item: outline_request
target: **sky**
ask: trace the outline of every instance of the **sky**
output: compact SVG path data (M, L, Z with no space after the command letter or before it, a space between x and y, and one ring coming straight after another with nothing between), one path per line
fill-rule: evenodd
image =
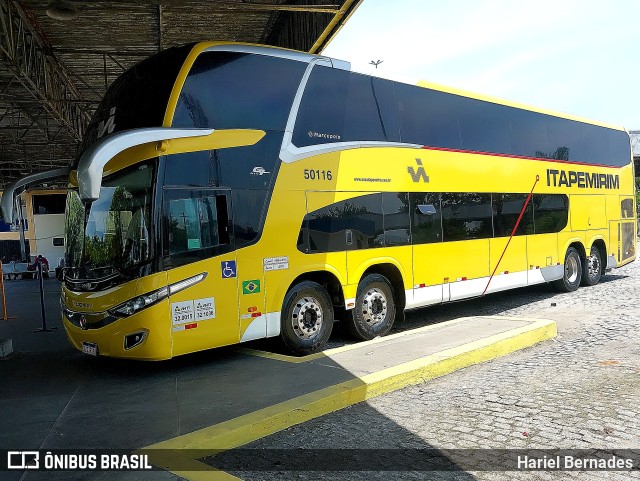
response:
M380 74L398 74L617 125L640 131L640 0L394 0L364 0L346 24L322 53L328 56L348 61L360 71L375 73L375 67L368 63L373 60L383 60L377 69Z

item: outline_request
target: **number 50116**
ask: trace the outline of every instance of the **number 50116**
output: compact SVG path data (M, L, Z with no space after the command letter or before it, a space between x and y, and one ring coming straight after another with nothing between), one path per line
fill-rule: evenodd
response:
M322 170L304 169L304 179L309 180L332 180L333 176L331 170Z

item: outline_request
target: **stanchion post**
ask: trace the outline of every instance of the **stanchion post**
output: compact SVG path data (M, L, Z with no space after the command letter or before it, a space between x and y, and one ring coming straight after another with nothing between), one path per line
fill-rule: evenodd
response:
M40 296L41 308L42 324L42 328L35 329L33 332L35 333L42 332L52 332L58 329L57 327L47 328L46 323L45 305L44 298L44 287L43 282L42 263L37 261L36 262L36 269L38 274L39 280Z
M7 316L6 297L4 283L4 278L3 265L1 261L0 262L0 287L3 309L3 320L16 319L15 315L11 317Z

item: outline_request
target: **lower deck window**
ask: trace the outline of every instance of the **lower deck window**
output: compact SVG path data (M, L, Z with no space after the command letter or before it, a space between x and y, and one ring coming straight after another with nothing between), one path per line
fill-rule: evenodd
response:
M387 192L364 195L332 204L309 213L304 218L298 238L298 249L306 253L338 251L402 245L436 243L510 236L513 231L515 235L527 235L559 232L566 227L568 221L569 199L565 194L533 194L527 203L528 194L482 193L398 193Z
M168 266L172 267L217 255L230 248L229 224L228 209L229 196L217 191L204 191L188 189L169 189L165 191L163 223L164 227L164 245L163 250Z

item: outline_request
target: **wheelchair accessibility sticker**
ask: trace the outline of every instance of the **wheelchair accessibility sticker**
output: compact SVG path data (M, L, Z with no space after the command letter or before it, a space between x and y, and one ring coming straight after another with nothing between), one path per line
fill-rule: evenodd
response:
M221 261L222 278L235 278L236 276L236 262L234 261Z

